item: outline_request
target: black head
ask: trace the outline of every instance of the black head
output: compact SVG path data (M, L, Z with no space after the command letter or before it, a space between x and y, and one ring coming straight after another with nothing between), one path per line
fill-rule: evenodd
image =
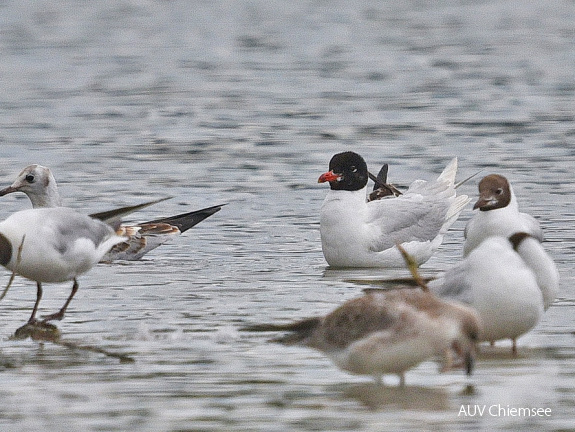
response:
M363 158L355 152L343 152L333 156L329 164L329 172L322 174L317 182L329 182L331 190L341 190L354 191L363 189L367 185L368 179L368 173L367 166Z

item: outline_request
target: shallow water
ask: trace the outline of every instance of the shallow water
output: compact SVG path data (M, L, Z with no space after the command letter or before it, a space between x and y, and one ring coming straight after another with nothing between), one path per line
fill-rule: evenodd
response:
M67 205L93 212L167 195L174 198L142 212L140 221L226 202L224 209L175 241L152 252L142 261L98 266L80 279L80 290L60 328L64 339L131 356L133 364L86 350L8 339L30 314L35 292L33 284L19 278L0 305L0 429L15 431L334 430L565 430L573 428L575 377L575 291L573 281L575 164L575 4L571 1L524 2L482 1L401 2L383 1L254 1L166 2L92 1L0 2L0 77L0 182L7 185L30 162L52 167ZM519 340L519 358L511 359L505 343L483 349L474 375L468 379L460 371L440 375L431 361L407 373L407 387L374 387L367 378L347 375L314 350L268 344L264 336L238 332L242 325L264 321L281 322L327 312L366 287L348 280L406 276L402 271L335 271L327 268L320 250L318 214L327 186L315 183L333 154L348 148L363 154L373 172L388 161L391 181L401 187L418 178L433 179L452 156L458 156L461 180L481 169L510 177L523 209L541 219L547 238L545 245L561 269L561 294L537 328ZM465 210L439 251L421 270L430 276L446 268L461 256L462 228L473 212ZM41 311L57 310L69 293L69 285L47 285ZM550 417L506 416L506 408L550 408ZM2 197L4 216L29 205L23 196ZM502 408L502 413L464 416L460 409L473 405ZM461 192L476 197L476 179L462 186Z

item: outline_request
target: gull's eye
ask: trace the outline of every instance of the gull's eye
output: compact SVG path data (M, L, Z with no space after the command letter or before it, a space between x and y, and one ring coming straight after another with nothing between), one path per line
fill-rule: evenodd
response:
M27 176L26 174L25 180L29 183L33 183L35 180L35 176L32 174L28 174Z
M356 173L357 171L357 167L353 166L351 166L351 169L352 173Z
M497 196L498 195L501 195L503 193L503 189L502 188L498 188L496 191Z

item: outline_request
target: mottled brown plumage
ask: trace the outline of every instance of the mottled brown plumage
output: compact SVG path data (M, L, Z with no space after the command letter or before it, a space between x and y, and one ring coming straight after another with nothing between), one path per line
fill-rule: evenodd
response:
M481 329L480 319L474 310L458 303L441 300L433 294L416 289L388 290L373 290L361 297L349 300L324 317L311 318L287 325L260 325L246 328L253 331L288 331L292 333L273 340L288 345L299 344L314 348L328 355L339 367L352 373L372 375L379 379L385 373L399 374L402 379L405 371L425 360L434 357L443 357L447 365L453 356L459 356L465 360L468 372L471 371L474 346Z

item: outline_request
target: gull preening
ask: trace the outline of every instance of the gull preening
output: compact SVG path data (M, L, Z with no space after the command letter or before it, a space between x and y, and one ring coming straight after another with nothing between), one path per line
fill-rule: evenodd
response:
M475 248L459 263L450 268L438 279L430 281L428 285L430 290L442 298L454 299L468 304L478 311L483 323L483 329L479 340L492 342L503 339L512 339L512 353L516 353L516 342L517 338L535 327L558 293L559 279L557 268L538 240L527 233L516 233L508 238L497 236L488 237Z
M401 244L419 265L429 259L442 242L444 236L470 200L466 195L456 196L454 181L457 170L457 158L452 160L437 179L429 182L418 180L412 183L407 191L396 197L371 201L367 202L366 191L368 176L367 165L361 156L353 152L344 152L333 156L329 164L329 171L320 176L318 182L329 182L330 188L321 209L320 220L320 230L323 254L329 265L335 267L403 267L404 259L395 244Z
M473 309L457 302L445 301L432 294L418 289L398 289L388 291L378 290L368 291L363 296L347 301L326 316L311 318L288 324L263 324L244 328L251 331L285 331L289 333L272 341L290 345L303 345L323 352L340 368L353 374L372 376L380 384L384 374L397 374L400 378L400 385L404 384L406 371L431 358L443 358L443 370L450 369L454 364L462 362L468 374L472 373L475 343L481 330L481 320Z
M491 236L497 235L507 237L517 232L525 232L543 242L543 234L539 223L535 218L528 214L520 212L516 196L510 183L504 176L497 174L492 174L483 178L479 183L479 198L472 209L479 210L468 222L465 228L464 256L468 255L471 251L480 245L482 241Z
M116 234L113 228L105 223L65 207L32 209L16 212L0 223L0 264L15 273L36 282L37 286L36 300L28 324L37 323L36 315L43 292L42 283L62 282L73 281L71 293L62 308L56 313L43 317L42 323L63 319L68 306L78 289L78 277L95 266L113 246L126 240L125 238Z
M205 219L221 210L223 204L173 216L136 224L119 226L117 234L126 237L125 241L118 244L102 257L102 261L109 262L116 260L137 260L154 249L186 231ZM32 203L33 208L60 207L62 202L55 179L49 168L35 164L27 167L20 173L15 181L10 186L0 190L0 196L16 192L22 192L26 194Z

